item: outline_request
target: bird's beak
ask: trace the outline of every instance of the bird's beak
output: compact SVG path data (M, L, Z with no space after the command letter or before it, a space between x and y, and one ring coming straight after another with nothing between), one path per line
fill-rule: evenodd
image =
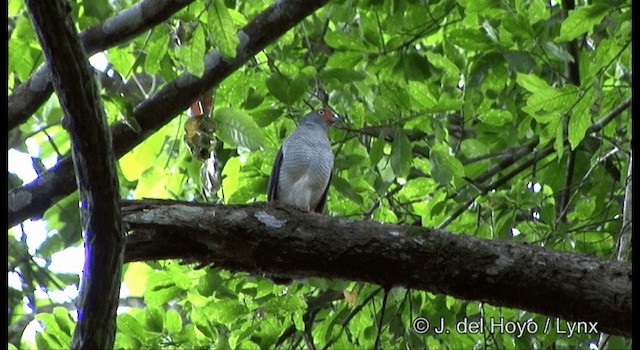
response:
M329 121L330 125L336 124L337 123L341 121L341 120L338 114L332 113L331 114L329 118Z

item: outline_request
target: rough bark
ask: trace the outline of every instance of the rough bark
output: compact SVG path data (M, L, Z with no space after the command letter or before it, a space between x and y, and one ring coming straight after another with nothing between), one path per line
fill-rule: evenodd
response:
M116 327L115 318L119 300L124 247L124 230L120 213L118 180L115 168L115 160L109 130L91 68L71 18L71 9L67 0L27 0L30 16L51 71L53 85L65 115L63 123L70 135L73 164L79 189L81 222L85 240L85 259L80 291L78 319L71 346L75 349L108 349L113 347Z
M631 267L629 263L608 260L503 240L489 240L427 228L342 219L261 203L250 205L222 206L171 201L150 200L123 203L123 219L131 231L126 242L125 261L132 261L182 258L232 270L294 278L312 276L364 281L386 286L400 286L534 312L571 321L597 322L597 330L625 336L631 336Z
M127 41L167 19L176 12L192 2L194 0L147 0L136 4L110 18L98 25L90 27L81 33L80 37L85 50L89 56L93 54ZM8 97L8 109L7 114L9 131L26 121L49 97L53 91L49 66L44 64L24 83L14 89L13 93Z
M165 85L162 89L134 109L134 116L143 131L139 134L123 123L117 123L111 128L116 156L120 157L132 149L183 111L187 109L196 98L220 82L256 54L307 16L325 4L328 1L284 0L275 2L246 25L239 35L241 42L238 48L236 57L232 59L222 59L217 51L207 55L205 73L200 79L190 74L184 74ZM12 227L28 218L41 217L46 209L59 200L73 192L73 178L69 176L72 171L71 162L63 159L57 166L47 171L34 181L9 192L8 227Z

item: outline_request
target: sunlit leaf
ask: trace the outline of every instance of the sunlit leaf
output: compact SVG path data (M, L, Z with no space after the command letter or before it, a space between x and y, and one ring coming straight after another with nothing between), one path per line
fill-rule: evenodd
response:
M236 57L236 48L239 43L239 39L236 34L236 29L224 1L220 0L213 0L208 8L208 24L212 30L213 40L223 56L230 58Z
M241 147L253 151L258 150L264 147L264 135L262 130L251 116L240 110L229 108L222 108L214 110L214 119L218 127L217 132L217 136L223 141L236 147Z
M576 37L589 31L597 24L601 22L603 18L607 15L610 9L609 5L605 3L580 6L573 10L569 11L568 17L563 21L560 30L560 34L557 38L558 41L566 41L575 39Z

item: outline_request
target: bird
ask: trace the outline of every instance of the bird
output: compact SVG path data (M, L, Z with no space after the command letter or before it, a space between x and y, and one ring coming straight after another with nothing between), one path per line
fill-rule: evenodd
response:
M277 201L297 207L302 210L323 213L325 209L328 189L331 181L334 156L328 136L328 129L340 120L339 116L327 107L310 112L302 119L292 134L288 136L279 150L275 159L269 179L267 198L269 202Z

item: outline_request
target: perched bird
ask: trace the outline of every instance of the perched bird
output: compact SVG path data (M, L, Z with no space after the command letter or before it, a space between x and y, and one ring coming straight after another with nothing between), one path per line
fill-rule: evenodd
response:
M278 201L295 206L301 209L320 213L324 212L329 185L331 180L334 157L327 134L330 127L341 119L328 108L313 111L305 116L301 121L294 132L287 138L277 154L268 183L268 201Z

